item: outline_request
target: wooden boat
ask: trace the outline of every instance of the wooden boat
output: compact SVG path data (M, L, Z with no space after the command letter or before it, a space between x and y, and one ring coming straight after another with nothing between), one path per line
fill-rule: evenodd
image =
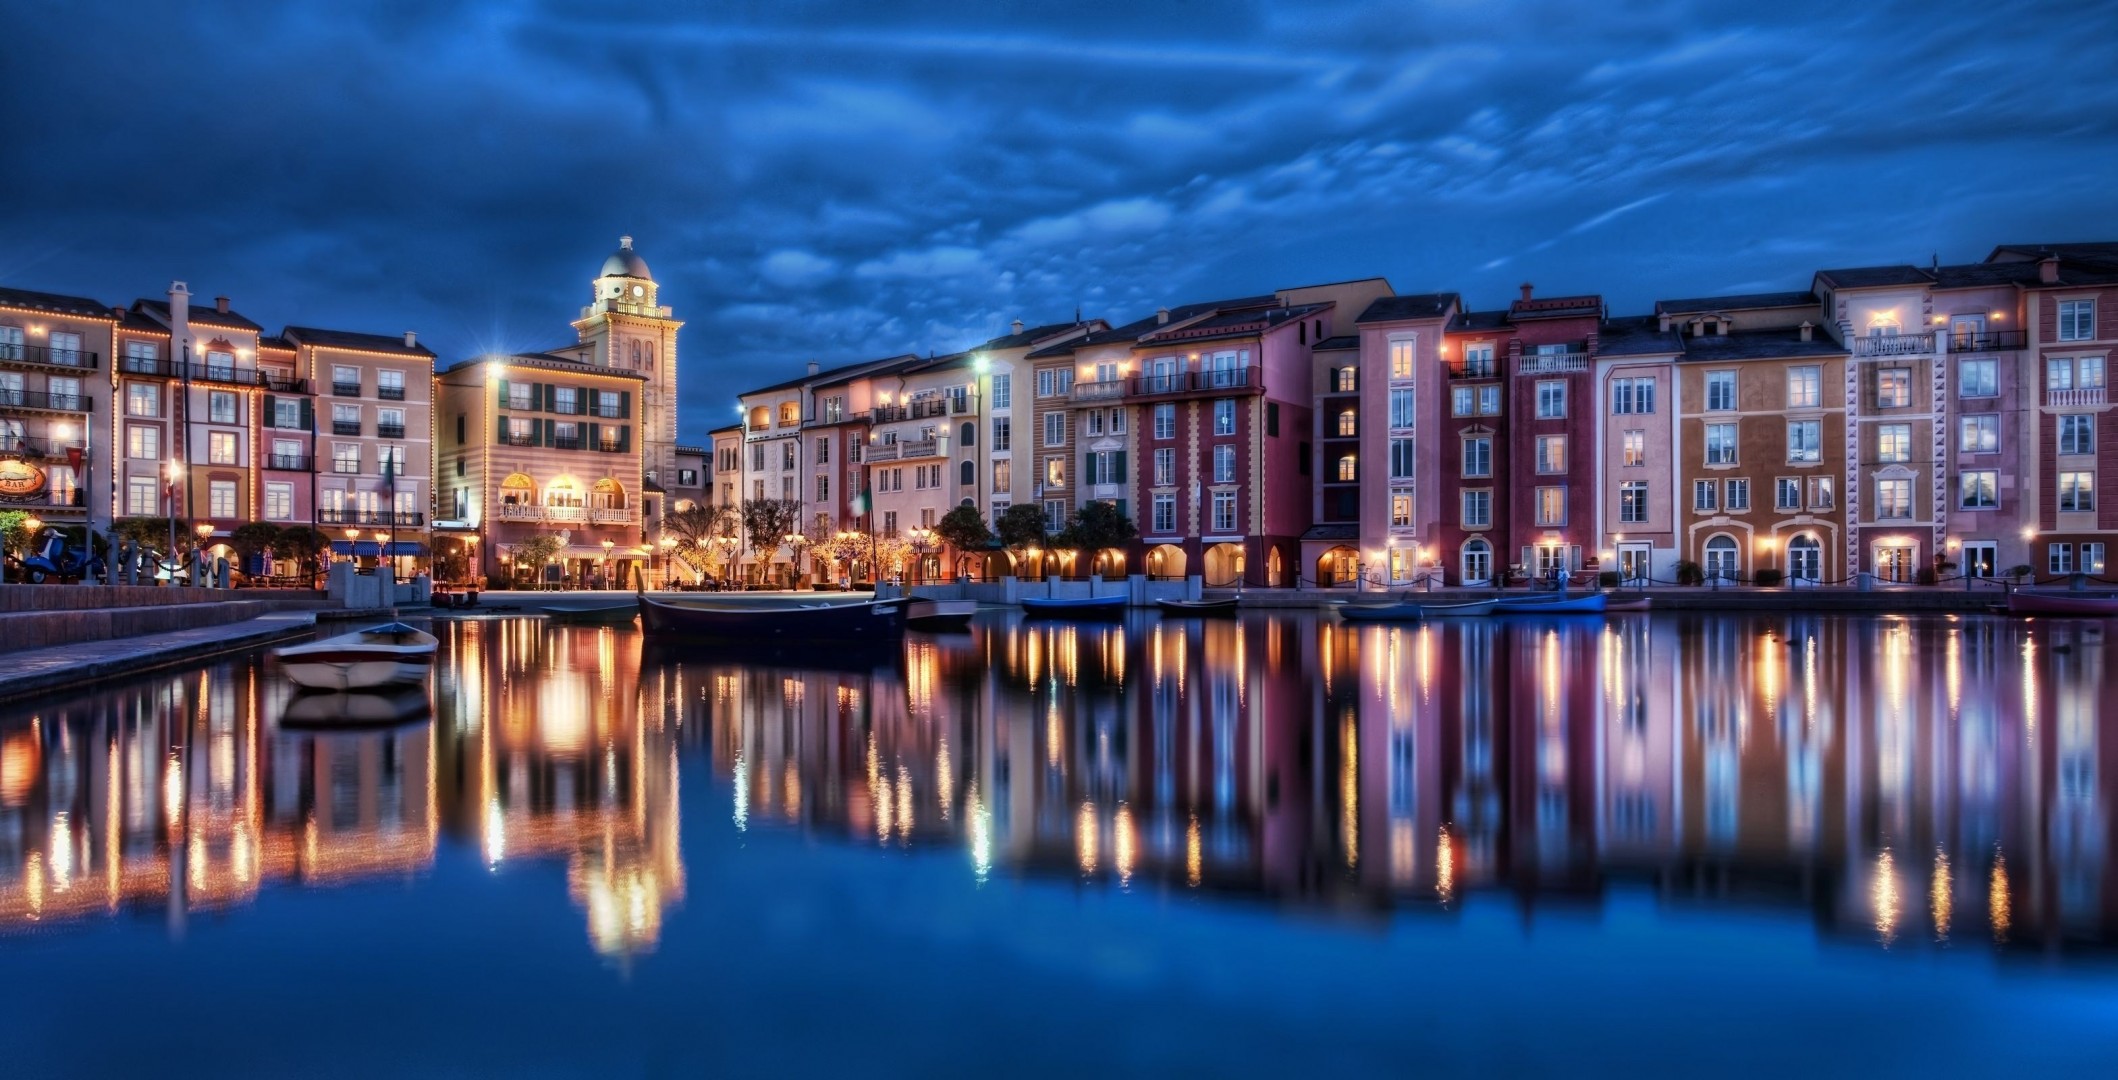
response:
M1417 622L1423 617L1423 606L1415 603L1398 602L1385 604L1343 604L1336 609L1342 620L1349 622Z
M1429 603L1420 604L1423 617L1429 618L1442 617L1464 617L1485 616L1493 613L1500 603L1499 599L1488 599L1477 601L1439 604Z
M290 681L305 688L337 691L362 690L422 683L431 671L438 642L435 637L406 624L392 623L307 644L279 648L273 654Z
M379 691L304 691L295 695L286 705L281 718L283 724L289 726L313 725L327 727L396 725L431 719L431 705L426 687L415 686Z
M573 604L545 606L544 610L549 621L573 624L596 625L624 625L634 622L639 612L637 601L629 600L618 604Z
M1238 610L1238 600L1231 598L1224 599L1200 600L1159 599L1154 602L1165 615L1181 617L1234 617Z
M977 602L970 600L915 599L908 601L905 621L908 628L930 631L950 631L967 629L977 610Z
M2069 593L2039 592L2016 589L2008 595L2007 610L2010 615L2043 615L2099 618L2104 617L2118 617L2118 596Z
M1020 601L1027 614L1062 617L1081 617L1121 615L1128 603L1128 597L1121 593L1112 595L1072 598L1046 598L1024 597Z
M1625 613L1648 612L1651 607L1651 598L1643 596L1623 599L1607 599L1604 610L1608 613Z
M768 647L807 642L854 643L895 643L903 638L907 602L903 599L824 603L720 605L656 599L642 595L637 601L643 630L650 637L675 637Z
M1511 614L1602 614L1607 610L1608 599L1605 593L1597 592L1573 596L1527 597L1500 598L1497 602L1499 612Z

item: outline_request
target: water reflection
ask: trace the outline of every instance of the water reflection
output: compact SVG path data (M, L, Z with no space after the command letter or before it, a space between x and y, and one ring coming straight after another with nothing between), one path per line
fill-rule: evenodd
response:
M1350 628L1305 615L1165 623L1152 617L1097 624L982 623L969 635L912 639L899 662L800 668L741 663L703 650L645 651L633 631L512 621L445 622L430 720L365 732L282 727L291 691L249 659L130 684L0 721L0 924L21 927L155 908L180 932L190 914L251 904L264 889L421 874L448 842L501 876L516 864L559 864L591 947L612 956L652 950L686 889L679 780L682 767L706 768L713 830L792 830L891 849L957 851L975 881L1009 873L1180 893L1244 893L1354 912L1394 908L1449 918L1477 895L1507 897L1531 919L1540 905L1594 906L1614 883L1645 883L1668 905L1766 905L1844 939L1896 949L1941 943L2061 948L2110 938L2109 784L2096 716L2116 700L2099 625L1986 619L1636 618L1606 622L1507 620Z

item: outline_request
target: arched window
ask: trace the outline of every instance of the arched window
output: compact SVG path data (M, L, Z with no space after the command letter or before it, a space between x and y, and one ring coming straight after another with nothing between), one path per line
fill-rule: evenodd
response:
M1483 538L1475 538L1463 545L1460 553L1461 563L1460 571L1462 584L1467 585L1485 584L1492 577L1492 558L1490 545Z
M1710 579L1732 580L1738 576L1739 549L1734 539L1725 535L1717 535L1708 541L1704 550L1704 573Z
M975 486L976 478L975 462L965 461L960 464L960 484L965 487Z
M583 495L578 483L569 477L563 477L553 481L546 489L545 505L549 507L578 508L583 507Z
M1789 541L1787 547L1787 576L1793 580L1818 581L1821 576L1821 545L1815 537L1805 533L1796 536Z
M626 505L626 492L619 482L613 478L606 477L595 482L592 491L593 506L598 509L624 509Z
M975 446L976 438L976 429L974 423L966 422L960 426L960 446L967 449Z
M1350 408L1341 411L1337 417L1337 435L1344 437L1352 437L1357 435L1357 415L1356 410Z
M505 478L500 486L501 504L506 505L533 505L536 500L536 488L533 480L525 474L514 473Z
M630 343L630 361L631 365L634 369L638 369L641 365L641 353L640 344L637 340Z
M1344 482L1357 481L1357 455L1347 454L1340 457L1337 464L1337 480Z

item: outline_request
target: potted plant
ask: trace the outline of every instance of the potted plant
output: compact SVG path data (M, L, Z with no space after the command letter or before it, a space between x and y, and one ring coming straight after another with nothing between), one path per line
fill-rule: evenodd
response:
M1681 585L1694 586L1702 584L1704 580L1704 572L1698 563L1688 560L1680 560L1675 567L1676 580Z

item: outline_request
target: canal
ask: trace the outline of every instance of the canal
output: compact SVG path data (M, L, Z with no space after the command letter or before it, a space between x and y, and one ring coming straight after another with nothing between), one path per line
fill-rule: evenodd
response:
M819 650L799 663L732 660L709 649L645 647L636 631L515 619L443 620L435 685L390 726L324 731L287 722L308 710L261 655L241 655L11 710L0 723L0 1024L13 1074L699 1073L1416 1072L1948 1072L2107 1067L2118 1058L2118 883L2110 850L2118 761L2118 695L2102 623L1965 618L1721 617L1511 618L1354 629L1311 614L1248 613L1240 620L1035 623L990 611L967 634L911 637L901 657L878 663Z

